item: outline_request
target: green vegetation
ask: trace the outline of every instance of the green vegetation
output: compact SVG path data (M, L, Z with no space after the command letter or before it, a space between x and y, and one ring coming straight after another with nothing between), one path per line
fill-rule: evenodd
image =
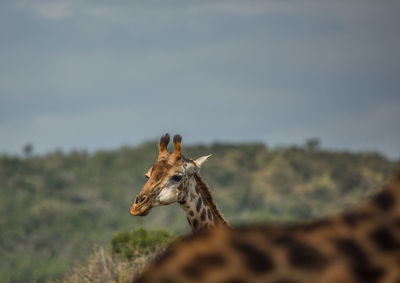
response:
M149 261L153 259L154 255L142 255L137 257L133 260L129 260L125 258L114 256L102 247L95 247L93 253L89 255L84 263L78 264L65 273L63 277L54 282L61 283L79 283L84 282L101 283L105 282L126 283L130 283L133 279L145 266ZM49 283L52 281L46 281Z
M146 143L136 147L125 147L112 151L100 151L92 154L85 151L74 151L67 153L57 151L41 156L33 155L33 148L29 146L24 149L24 157L5 155L0 155L0 278L2 282L28 282L32 280L43 282L49 279L61 278L65 271L90 257L94 245L106 245L117 231L129 231L137 227L167 229L175 234L188 232L186 219L178 204L154 209L147 217L133 217L128 212L135 196L146 182L144 174L157 158L157 147L155 143ZM214 154L202 168L202 176L209 185L217 203L227 219L233 224L278 221L292 221L321 216L341 210L376 191L394 170L395 163L374 152L360 153L322 151L318 141L314 139L301 146L270 149L262 144L218 144L184 147L184 155L195 158L202 155Z
M174 238L171 233L166 230L146 230L140 227L136 227L132 232L118 232L112 237L111 244L111 252L108 251L101 247L96 247L93 252L83 264L78 264L65 274L61 280L64 283L89 282L108 282L127 283L132 281L146 265L151 260L155 258Z
M140 227L139 227L130 232L119 232L115 234L112 238L111 243L112 249L112 253L120 255L125 258L131 260L136 256L141 255L151 254L163 247L174 239L173 235L167 230L148 231Z

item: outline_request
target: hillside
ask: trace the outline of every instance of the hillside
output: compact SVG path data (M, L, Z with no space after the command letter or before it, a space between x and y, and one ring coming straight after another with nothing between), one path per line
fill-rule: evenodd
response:
M156 159L157 147L153 141L136 147L125 147L112 151L101 151L91 154L84 151L63 152L59 151L40 156L21 157L4 155L0 156L0 277L2 282L26 282L36 278L39 282L58 277L78 260L82 260L90 254L94 244L106 245L114 233L121 230L131 230L139 225L148 228L166 228L176 234L187 232L188 228L185 217L178 205L156 208L146 218L131 217L129 210L134 197L146 182L144 174ZM342 210L377 190L391 173L396 163L374 152L364 153L336 152L321 150L315 141L302 146L270 149L262 144L215 144L184 147L184 155L195 158L202 155L214 154L203 167L201 173L205 181L209 184L216 201L227 219L233 224L275 221L293 221L317 217Z

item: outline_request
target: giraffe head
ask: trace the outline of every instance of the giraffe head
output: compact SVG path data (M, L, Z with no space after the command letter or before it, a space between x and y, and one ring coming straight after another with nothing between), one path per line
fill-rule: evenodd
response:
M169 134L166 134L161 137L158 147L159 151L158 157L156 162L145 174L148 180L140 192L136 197L130 211L132 215L139 216L144 216L148 214L153 207L170 204L181 201L185 193L185 185L188 179L199 171L202 164L210 155L201 157L195 160L191 160L184 157L181 153L181 143L182 137L179 135L175 135L173 140L174 144L174 152L169 152L167 148L170 138Z

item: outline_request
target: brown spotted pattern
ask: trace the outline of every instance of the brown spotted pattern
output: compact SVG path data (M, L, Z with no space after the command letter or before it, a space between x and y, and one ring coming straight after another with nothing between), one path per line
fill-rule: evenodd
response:
M185 192L180 203L181 206L185 212L188 222L191 227L192 231L197 231L206 228L210 228L215 226L219 224L228 225L227 223L213 201L208 200L204 193L198 188L201 186L206 187L208 192L210 192L206 184L201 180L200 176L196 175L196 177L190 178L185 185L184 191Z
M209 230L204 230L176 241L161 255L161 259L148 267L136 282L228 282L233 283L248 282L295 283L303 282L312 283L343 283L358 282L373 283L377 282L388 283L400 283L400 167L398 173L390 180L382 191L370 200L366 200L352 210L332 217L313 222L288 226L276 225L230 229L222 226ZM209 212L195 207L196 213L200 212L200 220Z

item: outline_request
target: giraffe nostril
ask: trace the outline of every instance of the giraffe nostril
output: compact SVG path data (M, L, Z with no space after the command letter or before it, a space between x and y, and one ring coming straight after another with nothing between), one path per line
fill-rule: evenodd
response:
M142 204L148 201L148 197L145 195L138 195L135 199L135 204Z

